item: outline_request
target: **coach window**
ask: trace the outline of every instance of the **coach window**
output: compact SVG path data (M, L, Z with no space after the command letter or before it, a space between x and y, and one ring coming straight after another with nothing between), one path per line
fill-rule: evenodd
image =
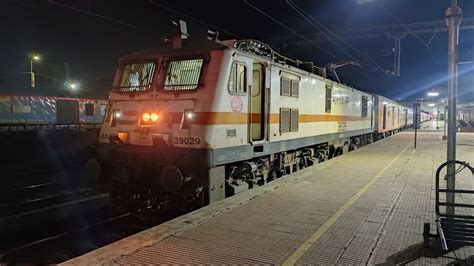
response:
M332 86L328 84L326 86L325 104L325 112L327 113L331 113L332 95Z
M101 115L101 116L105 115L106 111L106 109L107 105L105 104L100 104L99 109L99 115Z
M85 115L88 116L93 116L94 114L94 104L92 103L86 103L85 106Z
M230 76L228 84L228 90L230 94L245 95L246 93L246 67L243 63L235 62L232 65Z
M361 109L362 107L362 112L361 116L363 117L367 117L368 113L368 98L366 96L362 96L362 104Z

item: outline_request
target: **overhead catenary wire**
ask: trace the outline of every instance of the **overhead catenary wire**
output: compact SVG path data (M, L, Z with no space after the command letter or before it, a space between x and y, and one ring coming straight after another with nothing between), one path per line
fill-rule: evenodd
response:
M274 22L292 33L296 35L300 38L311 43L313 46L324 52L332 57L337 59L338 57L333 53L324 49L309 39L306 38L301 34L297 32L293 29L289 27L277 19L273 17L256 6L251 3L247 0L243 0L244 3L251 7L255 10Z
M208 23L176 10L157 2L153 0L149 0L150 3L168 11L186 18L199 23L208 27L213 28L219 31L219 32L223 32L231 36L236 37L240 39L244 39L243 37L235 33L228 31L224 29Z
M428 44L415 33L405 24L400 21L394 14L379 1L376 1L379 6L393 19L401 26L406 29L407 32L412 35L421 43L425 46L433 62L435 62L435 59L429 46L429 44ZM430 44L432 40L431 38L430 42Z
M326 53L335 59L339 59L339 57L333 53L327 50L316 44L313 40L306 38L301 34L284 24L284 23L273 17L256 6L249 2L249 0L243 0L243 2L251 7L263 15L279 25L286 29L300 38L305 41L310 43L315 47ZM373 79L361 71L357 69L354 69L358 72L364 76L368 79L372 80Z
M377 63L374 59L369 56L364 54L345 41L328 27L323 24L317 20L312 16L305 11L291 0L286 0L286 3L303 18L312 26L319 31L330 41L337 47L345 54L355 61L358 61L351 54L342 47L327 34L328 33L334 36L338 40L350 48L358 54L364 58L368 59L373 65L378 70L382 70L385 74L387 71Z
M140 26L114 18L109 17L93 12L91 8L91 0L88 0L87 5L87 10L84 10L70 6L65 4L59 3L54 0L48 0L49 3L76 11L77 12L82 13L100 18L106 20L125 26L147 32L155 34L157 33L154 30ZM178 11L168 7L160 3L150 0L149 2L154 5L158 6L166 10L166 11L174 13L204 25L238 38L243 38L236 34L210 24Z
M91 5L89 1L88 4L88 9L87 11L64 4L56 2L55 0L48 0L49 3L56 5L61 7L70 9L80 13L82 13L100 18L106 20L132 28L144 31L155 33L155 32L150 29L149 29L139 26L126 22L113 18L102 15L91 11Z

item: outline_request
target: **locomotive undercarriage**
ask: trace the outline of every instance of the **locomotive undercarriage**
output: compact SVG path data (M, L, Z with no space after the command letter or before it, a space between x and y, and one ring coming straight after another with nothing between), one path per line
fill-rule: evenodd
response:
M346 139L340 139L325 143L293 150L256 158L251 160L228 165L226 167L226 197L231 196L238 193L252 188L257 185L262 185L285 175L290 174L299 170L325 161L361 147L373 142L372 133L362 135L353 137Z
M366 145L374 141L372 133L341 139L294 150L286 151L255 158L249 160L211 168L206 163L206 152L187 149L162 150L158 152L154 149L144 150L142 146L135 149L104 145L100 150L99 155L104 177L111 186L110 196L113 201L133 211L152 210L180 209L184 212L198 208L271 181L305 168L325 161Z
M151 211L164 210L172 208L175 210L183 208L183 212L196 208L204 206L207 201L207 193L203 189L209 187L206 177L205 154L201 151L178 150L157 152L150 149L136 149L116 147L102 147L99 156L102 167L104 180L111 186L110 198L118 204L132 211L150 210ZM204 158L197 161L196 158Z

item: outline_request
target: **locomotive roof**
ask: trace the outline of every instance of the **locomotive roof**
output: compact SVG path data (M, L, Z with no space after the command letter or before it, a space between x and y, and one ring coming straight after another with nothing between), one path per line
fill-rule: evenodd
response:
M199 52L207 52L213 50L219 50L224 49L229 47L217 42L204 39L196 39L188 40L184 39L186 40L182 40L182 44L180 48L173 48L172 42L163 43L162 45L146 49L126 55L125 58L131 58L157 55L166 54L194 53Z
M253 57L257 57L263 60L270 60L274 64L290 68L294 71L302 73L314 75L314 77L318 77L322 79L329 79L308 71L301 68L282 63L283 62L276 62L267 57L234 47L235 40L229 40L217 42L212 40L195 38L191 39L184 39L180 48L173 48L172 41L164 43L160 46L153 47L126 55L123 59L137 59L145 57L164 55L205 53L214 50L232 49L240 51L242 53L250 55ZM331 81L340 85L341 86L356 90L367 95L371 94L341 83L331 80Z

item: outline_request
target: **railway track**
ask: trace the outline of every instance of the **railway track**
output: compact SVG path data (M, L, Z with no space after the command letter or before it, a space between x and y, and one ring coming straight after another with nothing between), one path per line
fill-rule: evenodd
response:
M112 205L106 205L96 210L88 210L48 224L40 224L34 227L16 233L0 235L0 263L58 263L85 253L149 228L173 218L173 216L162 216L160 220L154 220L154 222L146 222L139 218Z
M44 182L33 183L23 186L12 187L6 190L0 191L0 263L58 263L100 247L156 225L177 216L172 214L160 215L160 218L146 221L121 209L110 203L107 192L109 188L104 185L78 185L53 177Z
M15 189L7 192L1 193L0 202L0 219L33 211L39 209L41 209L67 202L75 201L101 194L107 192L108 186L98 186L74 188L69 188L66 183L58 182L52 182L48 183L43 183Z

